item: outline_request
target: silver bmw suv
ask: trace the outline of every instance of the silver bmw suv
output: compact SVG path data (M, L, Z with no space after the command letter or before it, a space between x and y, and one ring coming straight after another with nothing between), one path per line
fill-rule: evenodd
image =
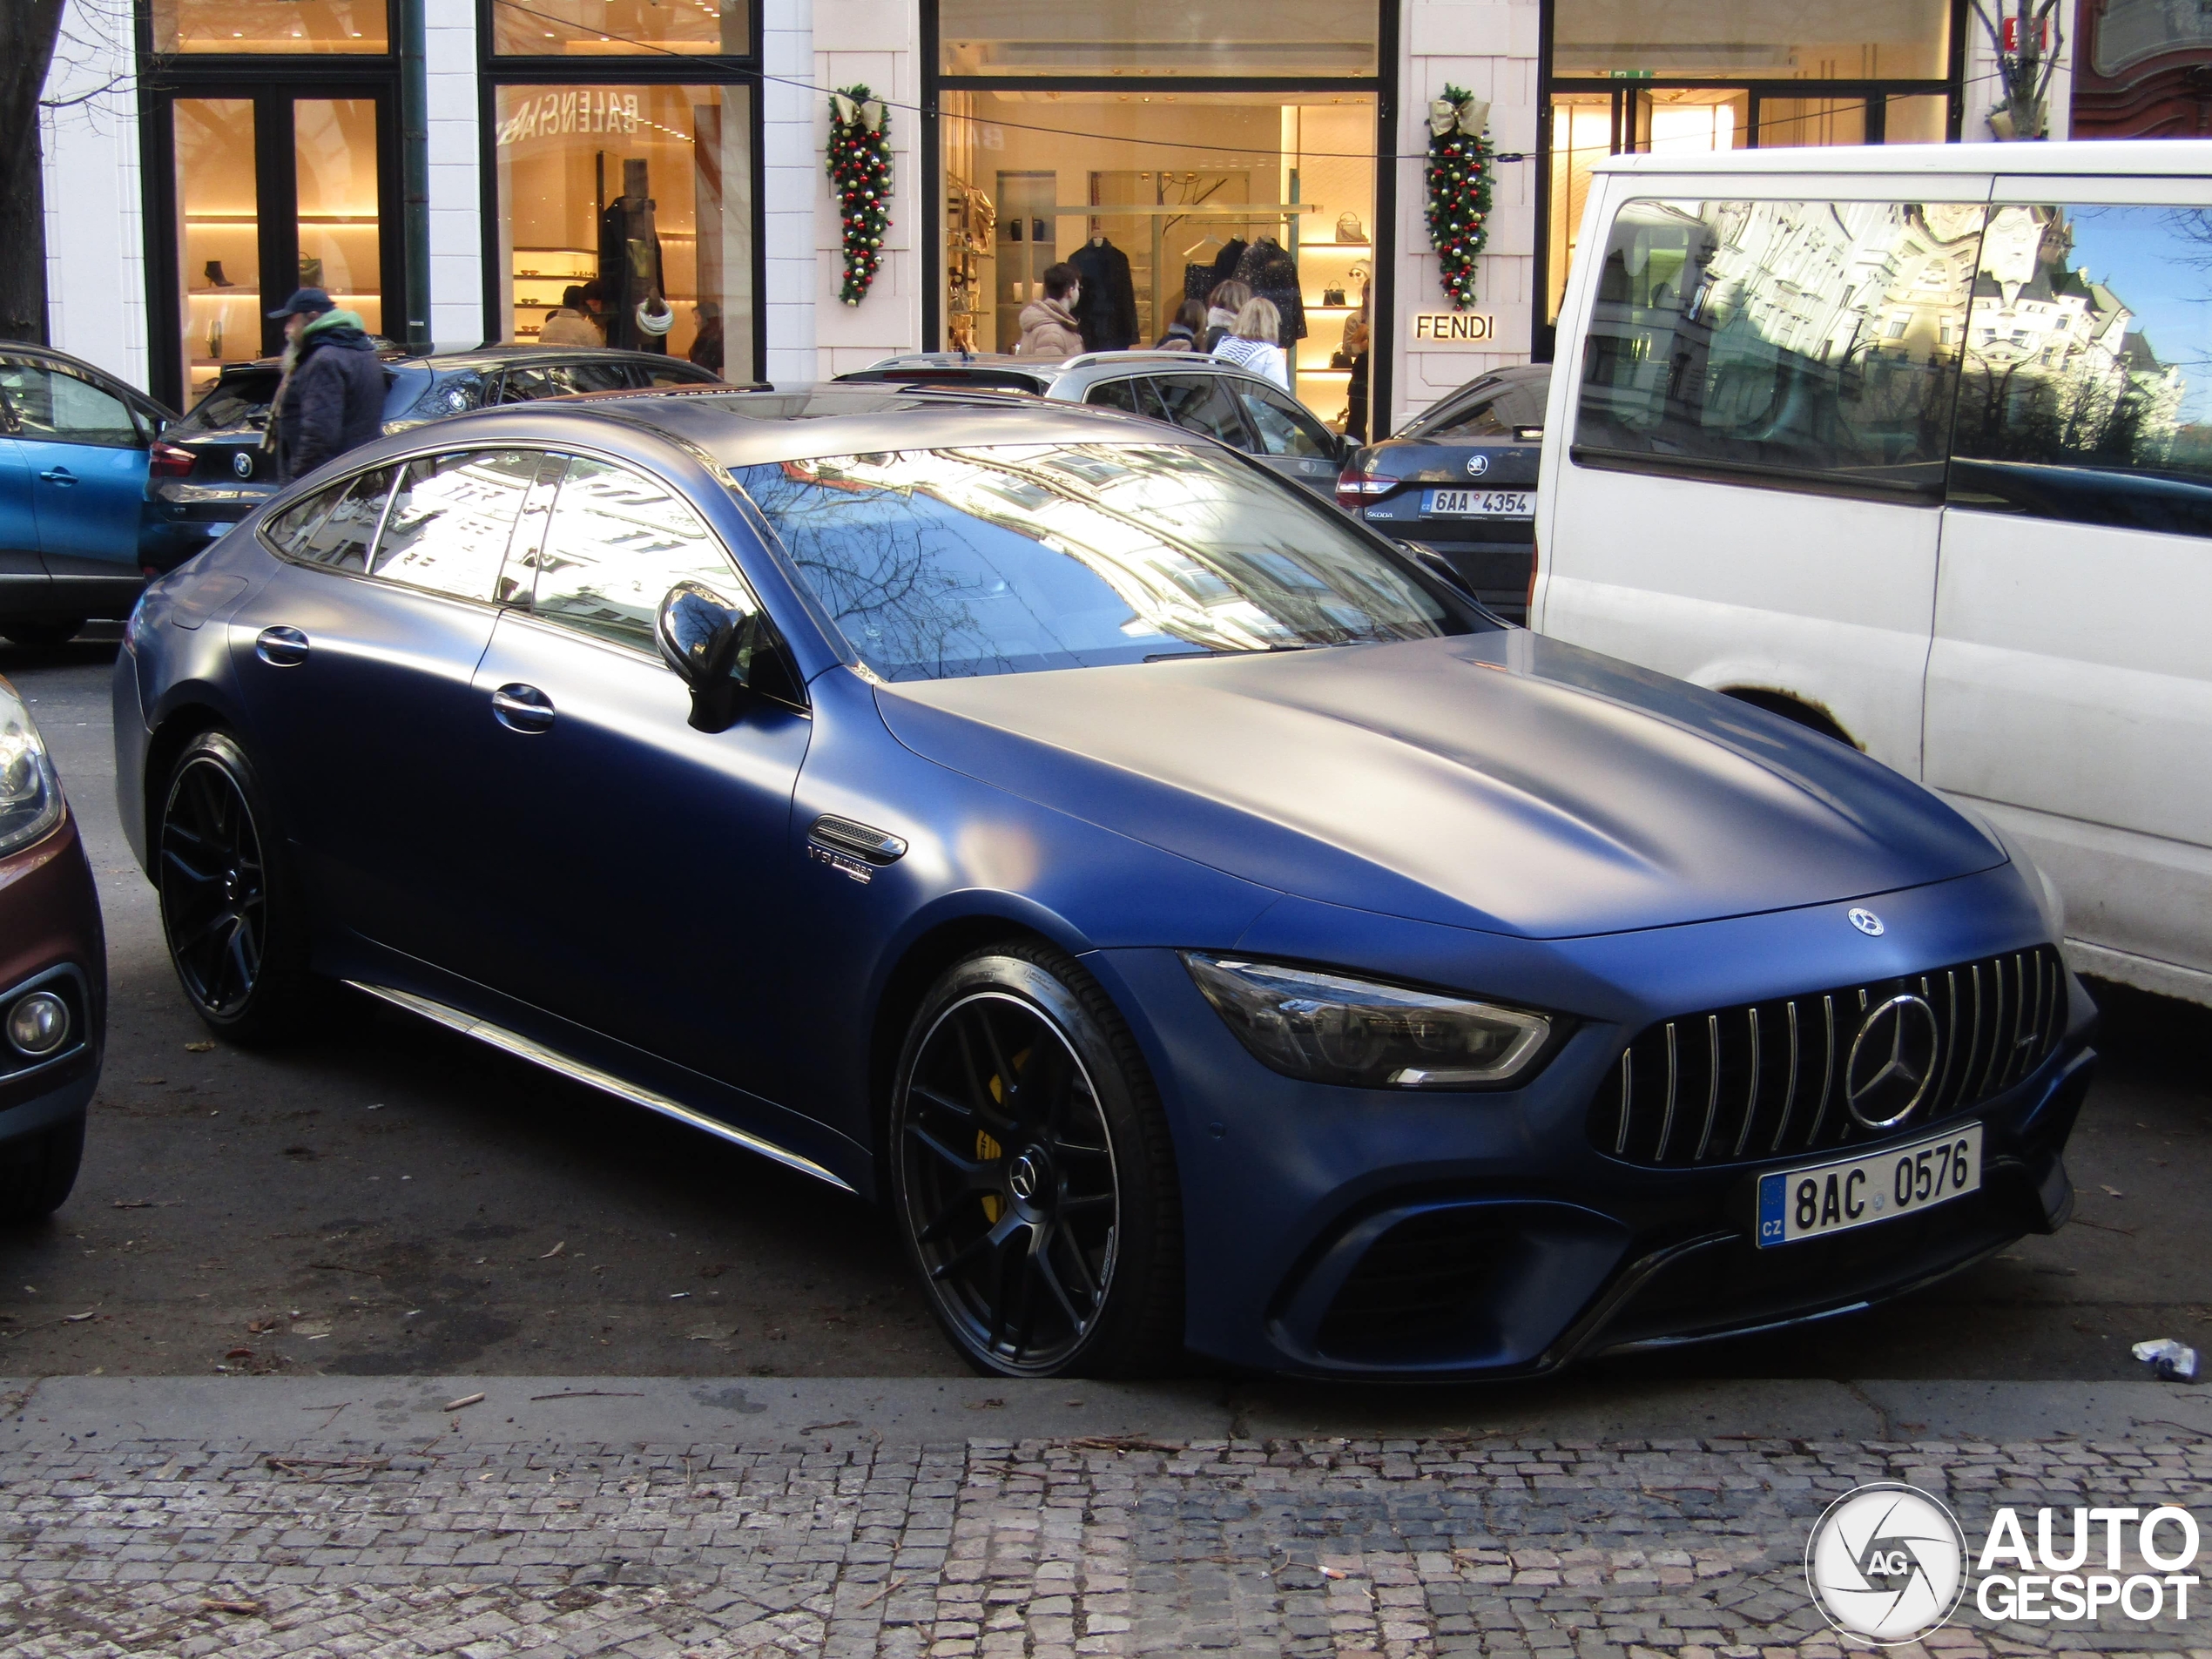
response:
M1161 420L1217 439L1248 454L1282 475L1334 501L1336 478L1351 446L1271 381L1204 354L1157 351L1083 353L1055 362L1007 354L927 353L895 356L837 377L840 381L993 388L1118 409Z

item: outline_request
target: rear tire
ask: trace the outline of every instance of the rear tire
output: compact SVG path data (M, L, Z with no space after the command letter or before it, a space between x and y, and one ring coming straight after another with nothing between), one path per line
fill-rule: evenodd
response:
M914 1017L894 1080L888 1161L894 1217L941 1328L980 1372L1010 1377L1159 1375L1180 1357L1183 1325L1181 1201L1170 1131L1140 1052L1109 998L1074 959L1037 942L988 947L953 965L936 983Z
M309 921L287 846L250 758L230 733L213 729L193 738L179 756L168 779L157 840L157 881L165 933L180 985L201 1021L223 1037L247 1047L273 1042L296 1035L307 1022L322 987L308 969Z
M84 626L84 618L63 618L59 619L16 619L0 624L0 637L26 649L42 650L57 648L74 637Z
M40 1221L59 1208L70 1196L78 1172L86 1128L86 1115L80 1110L64 1121L0 1146L0 1225L18 1226Z

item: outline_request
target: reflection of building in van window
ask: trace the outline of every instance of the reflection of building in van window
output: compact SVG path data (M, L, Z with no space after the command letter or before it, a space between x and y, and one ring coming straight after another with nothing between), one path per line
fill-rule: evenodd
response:
M1984 440L1978 448L1994 457L2047 459L2063 453L2146 466L2161 463L2172 449L2188 386L2180 365L2162 360L2133 307L2075 253L2074 224L2063 209L2013 206L1996 210L1986 240L1968 326L1968 379L1960 421ZM2180 210L2151 209L2166 216Z
M1629 204L1612 228L1586 356L1578 444L1689 462L1797 474L1848 474L1857 482L1922 491L1938 489L1956 356L1956 332L1973 278L1982 210L1970 205L1762 201Z

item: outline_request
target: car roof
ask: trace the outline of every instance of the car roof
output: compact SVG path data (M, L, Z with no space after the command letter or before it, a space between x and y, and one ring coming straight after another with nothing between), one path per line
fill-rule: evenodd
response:
M1750 149L1688 154L1629 154L1600 158L1594 165L1600 173L1728 174L1973 175L1977 174L2202 178L2212 172L2212 140L2162 139L2041 142L2028 145L1994 143Z
M664 436L729 469L821 456L916 448L1009 443L1133 442L1199 448L1211 441L1151 421L1078 404L987 390L944 390L835 382L770 389L672 388L548 399L452 417L435 424L442 439L469 443L475 432L536 421L559 423L566 417L610 421Z
M425 354L411 354L401 349L379 352L380 360L388 367L421 366L435 368L460 368L556 361L565 362L597 361L677 366L711 374L685 360L660 354L604 347L493 344L472 348L457 348ZM226 375L248 371L281 368L280 355L269 355L241 362L226 363L221 372Z
M0 352L36 356L82 372L96 380L120 388L138 401L169 414L166 404L134 387L117 373L57 348L36 342L0 339Z
M1139 349L1080 353L1064 359L1048 360L1004 354L916 353L887 357L853 373L857 376L884 377L901 370L953 375L962 370L974 370L980 381L1019 374L1050 383L1073 374L1123 373L1177 369L1264 380L1242 367L1202 353Z

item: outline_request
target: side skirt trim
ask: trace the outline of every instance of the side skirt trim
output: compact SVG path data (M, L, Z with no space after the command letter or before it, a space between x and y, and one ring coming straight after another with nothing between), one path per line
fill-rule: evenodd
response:
M347 979L344 984L534 1064L745 1149L848 1192L857 1191L851 1184L818 1163L766 1140L708 1116L669 1098L583 1063L541 1043L437 1001L397 989Z

